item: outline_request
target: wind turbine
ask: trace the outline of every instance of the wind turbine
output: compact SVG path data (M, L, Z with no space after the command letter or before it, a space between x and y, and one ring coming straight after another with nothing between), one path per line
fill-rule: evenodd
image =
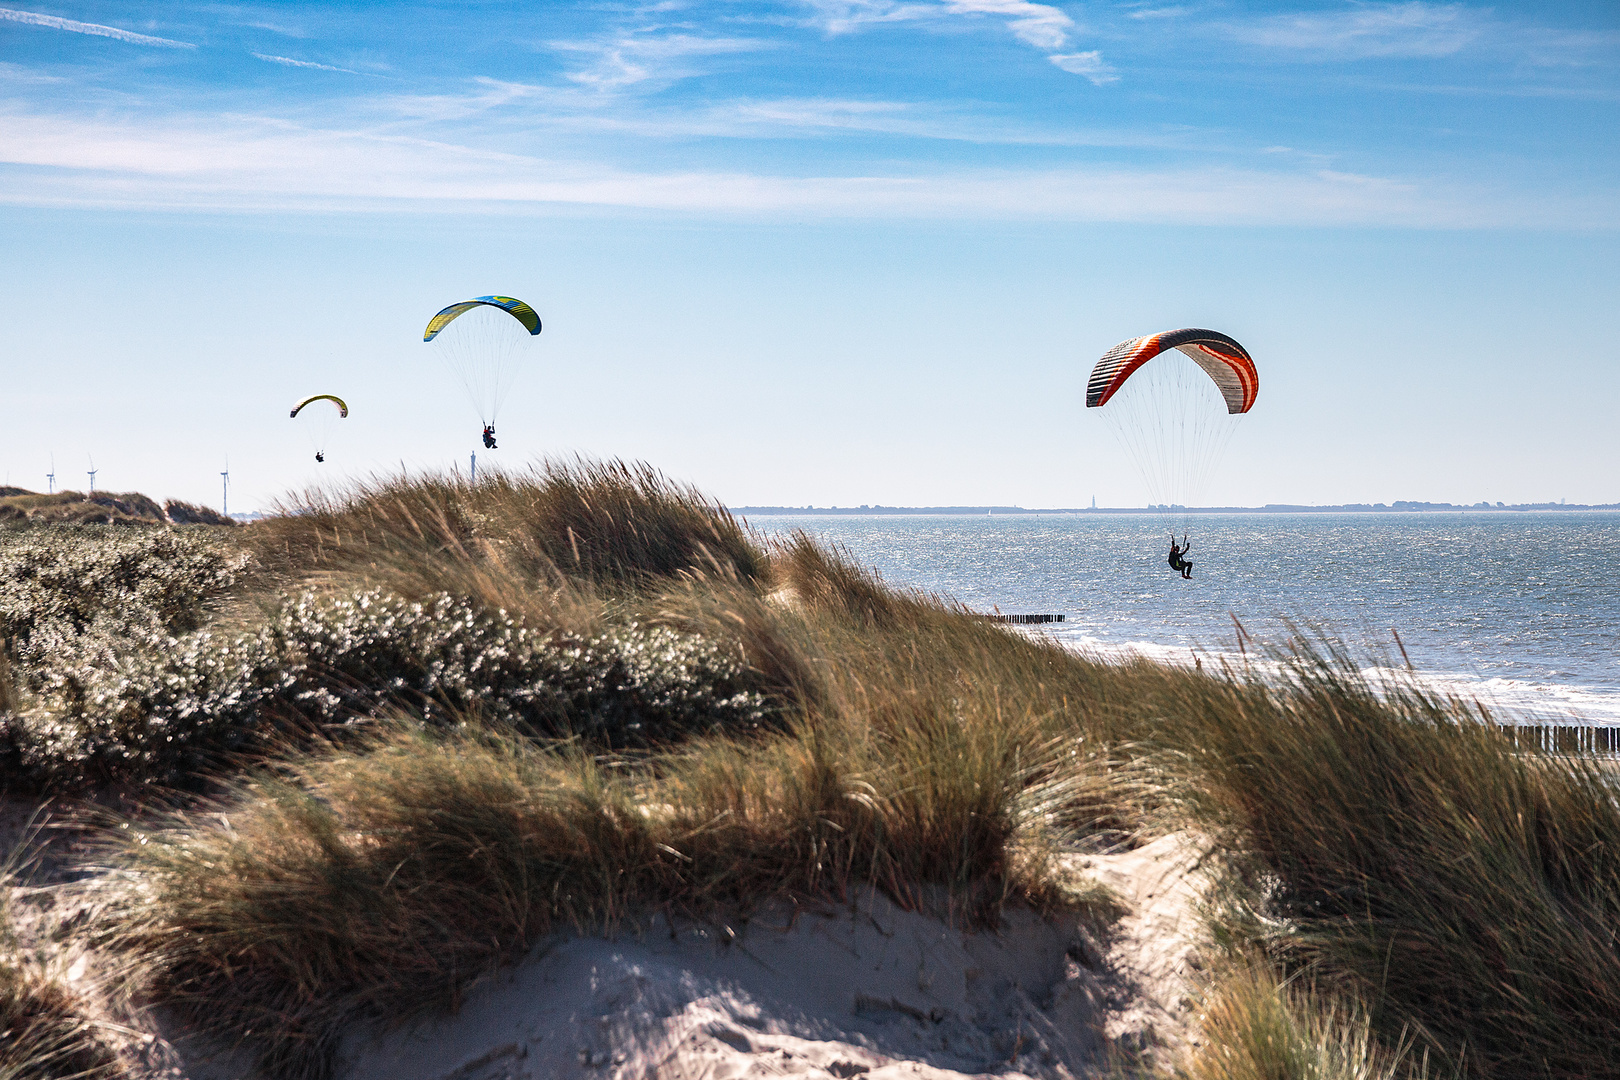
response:
M54 494L54 483L55 479L54 464L54 453L51 456L51 466L50 470L47 474L48 488L48 494Z
M95 477L98 471L94 465L93 456L87 455L91 467L86 471L89 478L89 493L93 494L95 490Z
M225 462L225 468L220 474L222 477L222 515L229 517L228 508L229 465L227 454Z

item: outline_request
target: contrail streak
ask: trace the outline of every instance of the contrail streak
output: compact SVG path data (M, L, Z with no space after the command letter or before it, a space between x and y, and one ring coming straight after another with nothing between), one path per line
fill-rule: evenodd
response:
M54 16L5 8L0 8L0 21L8 21L90 35L106 37L135 44L188 49L197 48L195 44L136 33L118 28L66 19Z

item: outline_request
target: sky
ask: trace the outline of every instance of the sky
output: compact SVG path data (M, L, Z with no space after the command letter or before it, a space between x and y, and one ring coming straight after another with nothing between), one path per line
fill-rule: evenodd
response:
M1091 364L1118 340L1189 325L1227 332L1255 356L1262 388L1197 502L1210 505L1395 501L1620 502L1613 434L1620 411L1620 348L1610 330L1620 292L1620 5L1593 4L1036 2L1032 0L679 0L525 5L464 0L451 4L60 3L0 8L0 287L9 329L0 344L0 481L43 491L54 462L57 486L137 491L217 505L228 466L232 510L267 508L289 491L388 472L523 465L544 457L639 458L734 505L1140 505L1149 500L1138 471L1083 396ZM478 416L421 329L447 303L493 292L527 299L545 320L498 420L500 450L481 451ZM318 465L288 407L312 393L340 393L352 407Z

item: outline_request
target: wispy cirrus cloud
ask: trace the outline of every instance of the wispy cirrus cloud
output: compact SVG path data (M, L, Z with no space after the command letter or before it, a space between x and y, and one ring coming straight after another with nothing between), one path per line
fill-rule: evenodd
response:
M913 22L942 24L965 17L996 18L1020 41L1049 54L1050 61L1060 69L1085 76L1097 86L1118 81L1118 75L1101 60L1099 51L1062 53L1080 29L1071 17L1059 7L1030 0L938 0L932 3L917 3L906 0L802 0L817 13L818 22L828 34L847 34L874 24Z
M462 120L525 101L555 102L560 99L568 101L571 110L589 107L591 103L582 99L584 92L478 76L470 80L473 90L465 93L415 94L396 95L382 99L380 104L388 114L410 121L442 122ZM557 115L548 110L547 115Z
M376 210L394 212L504 212L586 206L748 215L809 214L848 218L924 218L1448 227L1570 226L1620 228L1620 201L1609 192L1563 201L1438 181L1404 180L1315 169L1074 167L1031 170L986 169L867 175L777 175L717 170L632 171L590 162L490 151L444 141L312 128L261 118L208 116L150 124L48 115L0 114L0 201L24 205L172 208L178 210Z
M1209 148L1207 131L1054 126L942 102L820 96L759 98L741 97L695 105L649 106L644 102L622 99L606 102L586 91L478 77L466 94L400 95L378 99L374 105L393 120L430 124L484 116L486 124L530 132L541 130L588 134L622 134L653 138L797 139L869 134L991 145L1181 149L1195 144Z
M284 66L358 75L363 73L349 69L331 65L268 54L254 52L250 54L260 60Z
M6 62L0 60L0 81L21 85L39 85L60 84L68 81L63 77L50 75L22 66Z
M777 137L796 138L865 133L982 144L1067 146L1078 145L1142 145L1140 134L1050 131L1006 119L969 115L936 103L819 97L740 99L714 104L698 112L672 116L637 118L627 122L647 134L728 136L746 138Z
M132 44L182 49L196 49L196 44L143 34L105 25L77 21L49 15L0 7L0 20L81 34L108 38Z
M1050 62L1062 69L1071 73L1084 76L1095 85L1100 86L1119 81L1119 77L1113 68L1102 60L1100 51L1095 50L1070 54L1059 54L1048 56Z
M283 23L275 23L264 21L250 21L240 24L249 28L262 30L282 36L300 40L311 38L311 32L299 27L289 26Z
M1422 59L1486 65L1494 78L1469 84L1451 82L1411 88L1445 93L1511 93L1522 96L1580 96L1602 100L1613 96L1613 80L1578 79L1581 71L1611 70L1620 56L1620 30L1550 26L1524 16L1504 17L1495 11L1461 4L1406 0L1402 2L1354 2L1338 10L1269 15L1244 21L1213 21L1196 25L1196 30L1259 47L1276 59L1295 62L1336 63L1391 59ZM1561 68L1577 81L1547 82L1548 74ZM1506 89L1504 78L1516 84Z
M940 5L936 2L912 2L908 0L803 0L804 5L813 11L813 22L829 35L841 35L856 32L871 25L920 21L939 17Z
M1358 3L1341 10L1278 14L1226 25L1230 36L1250 44L1295 53L1302 58L1329 61L1374 58L1427 58L1451 56L1484 39L1492 22L1489 13L1457 3L1439 4L1411 0L1395 3Z
M1004 18L1008 29L1022 41L1038 49L1047 50L1061 49L1068 44L1070 32L1076 28L1073 20L1059 8L1026 0L944 0L944 6L949 15L974 15L997 16Z
M775 42L758 38L715 36L648 29L611 34L600 40L551 42L552 49L589 56L589 65L567 73L568 80L599 90L609 90L646 82L664 83L703 74L705 69L696 62L697 58L759 51L777 47Z

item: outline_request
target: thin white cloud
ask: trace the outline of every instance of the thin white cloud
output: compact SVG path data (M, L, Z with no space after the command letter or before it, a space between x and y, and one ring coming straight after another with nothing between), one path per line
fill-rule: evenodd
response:
M461 120L523 101L539 101L546 104L558 103L564 105L563 113L584 109L594 111L595 99L579 90L560 90L550 87L499 80L480 76L471 80L477 90L466 94L402 95L382 99L382 105L388 111L404 119L434 122ZM559 112L547 109L536 121L556 116Z
M1460 4L1437 4L1413 0L1396 3L1357 3L1343 10L1269 16L1227 26L1230 36L1255 45L1298 54L1303 58L1329 61L1374 58L1426 58L1450 56L1481 40L1489 26L1487 14Z
M1009 145L1162 149L1186 149L1211 146L1206 132L1029 126L1012 117L963 113L934 103L811 98L726 101L698 112L668 117L611 121L646 134L685 135L696 134L758 138L870 133L991 145Z
M1084 76L1095 85L1100 86L1119 81L1119 77L1112 68L1102 60L1100 52L1096 50L1071 54L1050 55L1048 59L1058 67L1071 73Z
M629 118L581 117L582 124L601 122L650 135L701 135L749 138L801 138L865 133L991 145L1127 147L1163 149L1188 145L1190 138L1158 132L1030 126L1013 117L967 113L937 103L831 98L738 99L671 115L645 115Z
M0 61L0 81L16 84L35 85L58 84L68 82L64 77L48 75L17 65Z
M568 73L566 78L597 90L610 90L645 82L663 83L702 74L704 69L691 63L693 58L752 52L776 47L775 43L758 38L712 37L682 33L633 32L616 34L602 41L561 41L552 43L553 49L590 55L594 60L588 67Z
M814 22L827 33L835 35L850 33L871 25L910 22L940 22L952 16L1000 16L1020 39L1038 48L1049 49L1062 48L1074 26L1073 20L1058 7L1025 0L932 0L925 2L910 0L800 0L815 13Z
M0 7L0 21L7 21L82 34L108 38L134 44L172 48L195 49L195 44L142 34L104 25L76 21L48 15Z
M344 131L315 130L263 119L212 116L161 125L40 115L0 115L0 161L28 167L6 171L0 199L11 204L225 210L543 211L570 206L652 209L687 213L760 216L813 214L831 217L1127 221L1331 226L1620 228L1620 201L1612 191L1560 199L1543 190L1521 193L1439 181L1401 181L1332 171L1210 167L951 171L908 175L790 176L711 171L630 171L600 164L495 152L449 143Z
M819 23L828 34L848 33L870 24L909 22L941 23L953 17L997 17L1022 42L1048 53L1050 61L1060 69L1084 76L1098 87L1119 80L1113 69L1102 62L1098 52L1060 53L1080 29L1069 15L1057 6L1025 0L939 0L935 3L910 3L897 0L802 0L817 13Z
M943 0L946 11L953 15L990 15L1008 18L1007 26L1019 39L1036 48L1046 50L1062 49L1068 42L1069 33L1076 28L1073 20L1059 8L1026 0Z
M282 24L259 21L251 21L240 24L255 29L260 29L283 36L298 39L307 39L312 36L309 32L297 27L292 27Z
M345 68L308 61L304 61L286 57L252 52L254 57L264 61L286 66L358 75L362 73Z
M937 18L940 13L939 4L932 2L901 2L897 0L803 0L804 4L815 12L814 23L829 35L840 35L855 32L868 25L920 21Z
M655 106L634 98L608 98L580 89L508 82L482 77L472 80L474 89L464 94L391 96L375 102L392 118L407 122L443 123L484 116L485 130L553 131L588 134L623 134L654 138L807 138L866 133L991 145L1088 146L1172 149L1187 148L1194 139L1208 147L1208 133L1175 129L1085 128L1031 124L1013 116L963 109L946 103L819 97L738 98L699 105Z
M1514 27L1511 32L1525 59L1536 66L1574 68L1589 67L1606 64L1612 69L1616 50L1620 45L1620 31L1571 31L1540 27Z

